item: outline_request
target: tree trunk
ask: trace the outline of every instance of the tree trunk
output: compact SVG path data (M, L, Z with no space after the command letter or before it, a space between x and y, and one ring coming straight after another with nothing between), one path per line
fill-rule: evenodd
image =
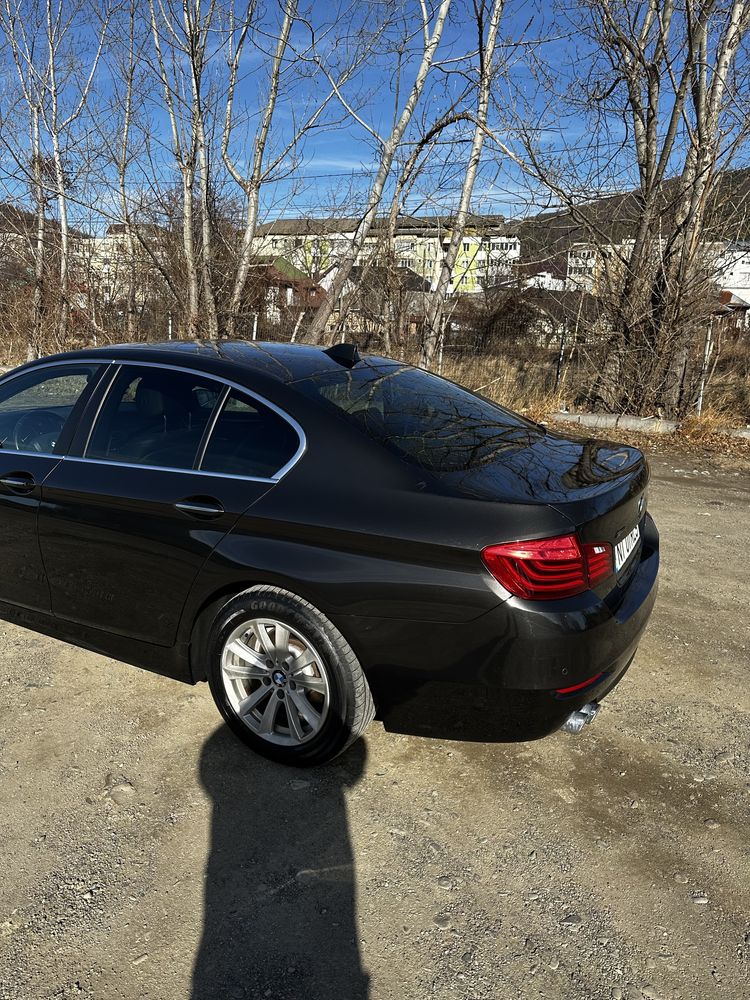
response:
M192 168L188 167L182 171L183 189L183 204L182 208L183 216L183 245L185 256L187 295L187 314L184 321L187 335L191 340L199 337L200 333L200 317L199 313L200 303L199 278L196 260L193 225L194 221L194 177Z
M460 244L465 233L466 223L486 133L491 84L495 69L494 58L497 37L505 0L494 0L490 16L486 42L483 37L483 24L479 23L480 74L475 126L466 173L464 177L458 210L453 221L453 227L449 247L444 256L438 279L431 290L425 322L419 362L420 367L427 369L431 366L436 349L444 330L443 315L444 303L451 282Z
M393 159L409 124L421 95L438 46L449 11L451 0L442 0L437 15L434 29L430 35L428 21L424 22L425 45L419 69L410 93L398 121L387 140L381 140L381 155L376 177L369 195L366 209L356 229L351 243L340 263L328 294L318 308L311 324L308 335L311 342L318 343L323 339L327 326L358 257L363 250L382 198L385 185L391 170Z
M56 328L56 335L59 349L63 350L67 341L70 316L69 277L69 236L66 182L58 133L54 128L52 134L53 154L59 222L59 281Z
M46 202L43 175L43 169L40 134L39 109L36 107L31 110L32 118L32 167L33 187L36 221L36 231L34 251L34 278L33 319L27 343L27 360L32 360L40 356L43 333L43 326L45 302L45 239L46 219L45 210Z
M201 280L206 310L208 339L215 340L219 338L219 325L216 299L213 283L213 230L210 206L210 185L209 166L205 135L205 127L203 119L203 109L198 105L197 138L198 167L200 178L201 226L201 251L200 258ZM199 96L195 97L199 104Z

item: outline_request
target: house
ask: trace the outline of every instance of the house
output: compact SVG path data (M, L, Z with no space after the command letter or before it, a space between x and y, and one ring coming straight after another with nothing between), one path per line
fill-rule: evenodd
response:
M371 264L354 266L344 286L339 307L331 318L330 324L333 328L343 319L345 328L352 333L381 335L384 329L389 329L397 339L407 332L415 332L423 323L431 283L409 267ZM330 290L338 269L335 265L321 279L321 287L326 291Z
M245 311L256 315L267 324L276 325L285 320L297 321L309 310L315 310L323 300L326 291L317 283L283 257L259 257L251 264L245 294Z
M567 258L558 255L550 257L544 257L535 261L518 261L514 268L514 284L523 289L541 289L549 291L562 291L566 289L567 269Z
M176 237L169 229L153 224L138 224L133 231L132 249L127 227L124 223L115 223L108 226L104 236L91 238L88 242L86 265L92 290L104 304L121 301L127 294L132 275L135 280L135 300L141 307L148 296L148 284L158 274L159 261L168 264Z
M601 260L599 252L593 247L586 243L579 242L572 245L567 252L567 262L565 288L569 290L575 290L589 292L593 292L595 287Z

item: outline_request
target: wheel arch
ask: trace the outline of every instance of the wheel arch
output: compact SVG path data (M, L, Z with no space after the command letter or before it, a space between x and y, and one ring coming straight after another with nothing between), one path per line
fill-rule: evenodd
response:
M255 576L251 579L237 580L225 584L210 594L204 597L197 609L192 615L192 621L184 624L185 629L190 628L188 643L188 666L191 680L194 684L208 679L204 655L212 624L219 610L230 601L244 592L259 587L270 587L281 588L313 605L338 627L335 617L330 615L328 609L322 607L307 594L301 591L294 583L271 577Z

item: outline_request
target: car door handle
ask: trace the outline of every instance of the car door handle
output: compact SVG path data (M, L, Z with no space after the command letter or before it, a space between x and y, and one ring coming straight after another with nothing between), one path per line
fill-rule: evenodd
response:
M224 507L219 501L212 498L189 497L175 503L174 506L177 510L189 516L207 518L213 518L221 516L224 512Z
M23 474L13 474L0 477L0 483L11 491L19 493L29 493L34 490L36 483L34 479L31 475L22 473Z

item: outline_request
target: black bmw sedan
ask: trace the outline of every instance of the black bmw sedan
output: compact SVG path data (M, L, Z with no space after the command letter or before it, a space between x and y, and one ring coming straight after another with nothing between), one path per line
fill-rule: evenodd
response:
M629 667L654 604L658 565L658 535L647 507L648 466L641 452L628 446L562 437L435 375L343 345L326 349L290 344L225 342L121 346L75 352L33 362L0 378L0 618L192 683L207 679L218 708L234 732L260 754L298 767L328 761L360 736L376 713L391 730L476 740L526 740L583 726Z

